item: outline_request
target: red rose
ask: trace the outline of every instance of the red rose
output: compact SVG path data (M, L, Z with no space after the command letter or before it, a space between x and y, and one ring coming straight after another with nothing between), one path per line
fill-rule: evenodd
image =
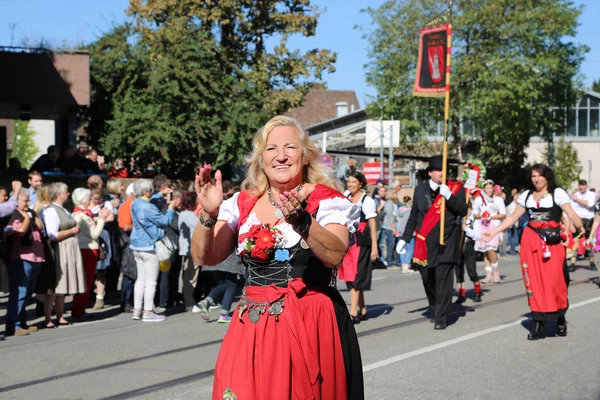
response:
M267 261L268 259L268 255L266 251L256 246L254 246L251 251L250 254L253 259L260 261Z

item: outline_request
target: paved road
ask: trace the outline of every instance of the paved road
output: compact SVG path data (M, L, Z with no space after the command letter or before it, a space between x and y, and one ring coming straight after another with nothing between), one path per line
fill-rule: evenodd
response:
M573 282L570 290L569 333L566 338L554 337L554 327L549 328L550 338L536 342L527 342L526 337L530 323L517 257L501 260L502 283L485 288L484 302L477 304L470 300L462 306L453 306L453 323L444 331L436 331L422 314L426 303L418 275L407 276L395 271L375 270L373 290L365 294L371 319L357 326L362 351L367 399L600 399L600 290L587 279L595 274L582 268L572 275ZM52 330L38 332L27 337L9 338L0 344L0 399L210 399L213 367L226 326L216 323L216 313L208 324L196 314L174 313L164 323L148 324L132 321L129 315L117 314L117 307L113 306L96 313L97 320ZM0 294L0 303L5 304L8 298ZM0 312L0 323L4 323L4 308ZM348 300L348 292L341 293Z

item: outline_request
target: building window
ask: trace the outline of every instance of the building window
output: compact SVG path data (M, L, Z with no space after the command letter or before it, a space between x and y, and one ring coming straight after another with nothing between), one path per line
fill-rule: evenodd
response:
M588 130L587 132L588 122L588 109L586 108L579 108L578 111L578 135L576 136L588 136Z
M594 137L600 137L599 130L600 109L596 108L592 108L591 110L590 108L590 129L589 136Z

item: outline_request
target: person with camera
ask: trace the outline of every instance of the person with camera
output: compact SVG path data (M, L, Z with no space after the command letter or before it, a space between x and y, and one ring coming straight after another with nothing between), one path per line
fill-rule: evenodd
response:
M22 336L38 330L36 326L27 326L27 314L26 307L33 292L40 271L41 265L44 260L44 251L41 232L43 227L41 220L29 207L29 191L25 189L20 189L17 195L18 199L17 208L10 217L9 224L14 230L8 241L8 268L10 289L6 323L6 336Z

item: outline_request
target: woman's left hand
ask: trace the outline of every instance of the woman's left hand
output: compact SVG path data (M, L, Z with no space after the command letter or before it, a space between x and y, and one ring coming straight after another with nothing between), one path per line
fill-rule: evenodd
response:
M301 222L305 217L304 212L304 208L303 204L305 197L294 189L290 191L286 191L281 194L279 199L280 201L279 207L283 214L285 219L290 225L295 226Z

